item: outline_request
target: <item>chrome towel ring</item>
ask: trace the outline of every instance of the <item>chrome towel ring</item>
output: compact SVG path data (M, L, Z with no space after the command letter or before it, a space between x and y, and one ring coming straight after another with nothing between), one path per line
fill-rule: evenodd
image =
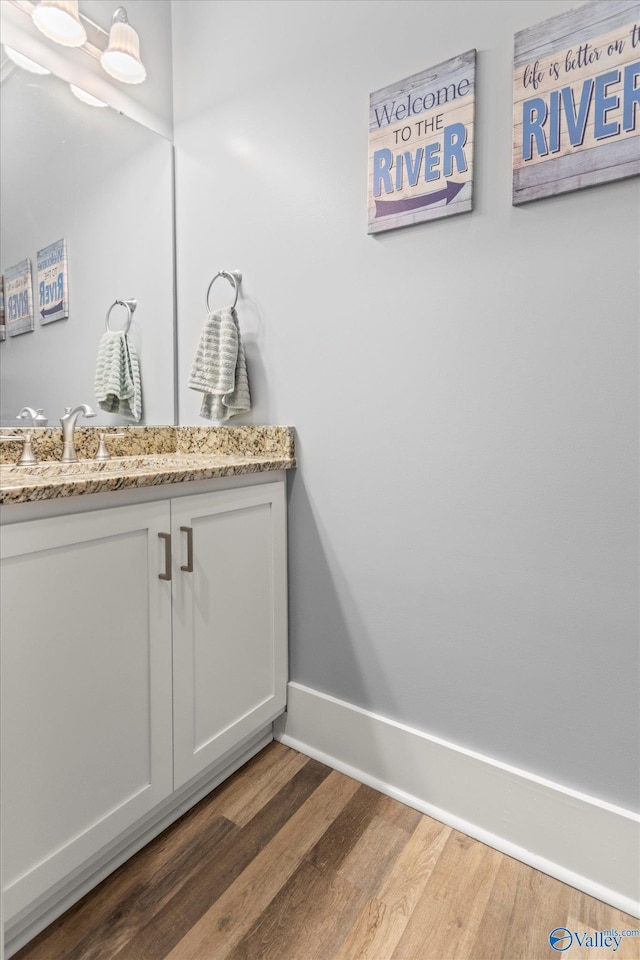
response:
M234 288L235 294L233 302L230 306L232 309L236 307L239 293L239 287L242 279L242 275L240 271L231 271L221 270L212 279L207 290L206 299L206 305L210 314L211 312L211 307L209 301L210 292L215 280L219 277L225 278Z
M128 333L131 325L132 316L137 306L137 299L122 300L118 299L117 298L108 310L105 321L105 327L107 331L110 331L109 320L111 312L116 305L123 305L127 310L127 319L126 326L122 332Z

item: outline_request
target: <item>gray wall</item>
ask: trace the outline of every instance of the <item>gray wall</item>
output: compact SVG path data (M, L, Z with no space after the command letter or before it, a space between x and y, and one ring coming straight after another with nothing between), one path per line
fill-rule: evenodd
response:
M277 0L181 0L173 4L180 393L181 422L198 423L199 397L185 387L204 312L204 297L210 277L221 267L244 271L244 296L239 309L256 406L244 422L294 424L298 432L299 467L292 484L290 510L290 619L292 679L467 747L630 808L637 804L638 707L637 542L637 466L639 190L637 178L515 208L511 204L511 90L513 33L574 5L560 0L508 2ZM478 49L475 212L374 237L366 236L368 93L473 47Z

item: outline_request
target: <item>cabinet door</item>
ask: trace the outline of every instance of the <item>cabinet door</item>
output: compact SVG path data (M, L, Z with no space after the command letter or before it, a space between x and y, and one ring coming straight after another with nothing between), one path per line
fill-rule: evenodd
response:
M16 524L2 528L1 690L3 874L5 918L13 917L107 845L172 791L171 655L171 583L157 579L164 566L164 548L157 534L169 530L170 512L168 501Z
M286 702L287 648L285 487L282 481L172 500L172 529L174 548L174 787L182 785L281 713ZM188 540L192 537L193 569L186 572Z

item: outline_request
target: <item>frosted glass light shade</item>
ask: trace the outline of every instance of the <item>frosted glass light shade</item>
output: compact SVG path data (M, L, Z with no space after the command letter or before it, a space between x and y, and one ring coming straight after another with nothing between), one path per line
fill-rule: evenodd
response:
M5 44L4 47L6 53L10 60L18 66L32 73L40 75L49 75L50 71L35 61L29 58Z
M73 84L70 84L71 91L77 99L88 105L96 107L101 107L103 108L108 106L108 104L101 100L79 87Z
M47 37L64 46L75 47L81 46L87 39L86 31L79 18L78 0L40 0L32 13L33 20L38 29Z
M146 78L146 70L140 59L139 40L137 32L126 22L115 22L111 27L108 46L101 56L101 63L106 72L114 78L122 82L133 84L142 83Z

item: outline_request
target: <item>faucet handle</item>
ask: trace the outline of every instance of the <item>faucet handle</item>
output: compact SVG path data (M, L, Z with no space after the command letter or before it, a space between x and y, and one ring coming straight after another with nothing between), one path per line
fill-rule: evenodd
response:
M106 445L105 438L125 437L125 433L113 433L107 434L104 432L99 432L99 444L97 452L95 456L95 460L103 461L111 458L111 455L108 450Z
M32 442L34 435L33 430L26 430L23 434L4 435L0 436L0 441L23 441L23 448L22 453L17 463L22 466L27 465L32 465L37 463L37 459L33 453Z

